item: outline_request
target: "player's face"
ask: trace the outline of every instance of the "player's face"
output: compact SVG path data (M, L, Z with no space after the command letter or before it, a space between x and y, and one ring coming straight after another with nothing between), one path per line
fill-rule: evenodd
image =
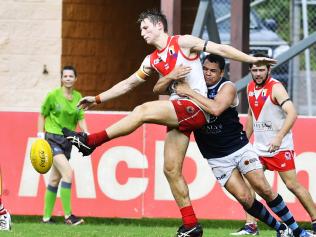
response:
M207 85L207 86L211 86L215 84L220 80L223 75L223 71L219 68L219 64L214 62L210 62L209 60L205 60L204 64L203 65L203 72L205 81Z
M61 77L62 84L64 87L69 88L73 87L74 84L76 80L76 78L73 70L63 70L62 79Z
M160 34L160 25L162 25L158 23L154 25L148 18L145 18L141 23L140 25L141 35L143 37L147 44L153 44L157 38Z
M253 65L251 69L250 70L251 75L253 79L253 80L258 86L263 85L268 77L270 71L267 67L266 65Z

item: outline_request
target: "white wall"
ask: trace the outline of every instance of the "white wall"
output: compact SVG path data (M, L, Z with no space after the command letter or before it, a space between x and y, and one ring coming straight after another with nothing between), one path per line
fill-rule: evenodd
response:
M48 91L60 85L61 42L62 0L0 0L0 110L38 110L41 103ZM43 65L47 65L48 74L43 74Z

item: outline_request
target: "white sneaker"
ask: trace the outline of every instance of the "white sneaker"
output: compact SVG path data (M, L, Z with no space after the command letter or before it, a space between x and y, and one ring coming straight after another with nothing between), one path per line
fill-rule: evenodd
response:
M0 215L0 230L4 230L7 231L11 230L11 217L8 211L6 211L6 213L2 215Z
M277 235L275 236L280 237L293 237L293 233L291 229L285 224L283 223L286 227L286 229L284 230L277 231Z
M242 228L237 231L233 233L230 233L230 235L238 236L245 235L251 235L256 236L254 235L259 235L259 230L256 224L245 224Z

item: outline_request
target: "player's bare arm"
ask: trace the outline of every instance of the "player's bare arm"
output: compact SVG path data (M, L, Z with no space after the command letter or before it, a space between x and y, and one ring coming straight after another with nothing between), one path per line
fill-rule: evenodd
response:
M191 70L191 67L182 65L178 65L180 66L176 66L169 74L164 77L160 78L155 85L153 89L153 92L156 94L161 94L159 95L165 94L169 94L168 91L168 89L170 85L172 82L181 80L185 78L185 76L189 74Z
M127 93L146 81L146 80L152 73L152 69L141 66L139 70L136 71L136 72L126 79L118 83L108 90L107 90L96 96L87 96L81 99L78 104L77 106L82 109L86 110L93 106L94 105L111 100L120 96Z
M236 95L236 90L235 86L231 83L226 83L220 90L214 99L210 99L206 97L203 96L190 88L186 82L179 82L176 87L176 91L179 95L186 96L192 99L206 112L215 116L219 116L221 114L228 108L232 105L235 99Z
M194 36L190 35L184 35L179 38L179 45L183 48L187 48L191 49L191 51L195 52L199 52L203 51L219 55L225 58L227 58L238 61L243 62L258 64L275 64L277 61L274 59L263 57L255 57L248 55L229 45L219 44L215 43L211 41L206 41Z
M245 126L245 130L247 138L250 139L250 138L253 133L253 117L251 109L252 108L248 108L248 112Z
M296 109L295 109L294 105L290 99L288 94L282 84L278 83L273 86L272 91L272 98L278 102L284 112L285 112L286 116L284 123L282 127L278 133L275 139L271 142L271 146L280 147L283 137L290 131L294 124L297 117Z

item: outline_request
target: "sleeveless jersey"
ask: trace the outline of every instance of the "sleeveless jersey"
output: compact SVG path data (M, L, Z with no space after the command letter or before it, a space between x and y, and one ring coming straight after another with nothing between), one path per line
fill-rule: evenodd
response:
M207 89L203 74L201 62L198 55L194 58L188 58L182 51L178 43L179 35L175 36L169 36L166 47L161 50L156 50L151 54L146 57L143 63L144 66L150 67L156 70L160 75L160 76L164 76L168 74L173 70L176 65L182 64L186 66L190 66L192 68L191 72L187 75L185 79L191 88L206 97ZM170 100L179 99L180 97L175 93L174 89L174 82L169 88L170 96Z
M204 158L208 159L215 158L219 158L224 157L231 154L236 151L248 144L248 140L244 131L243 132L243 127L239 120L238 113L235 106L232 106L224 111L221 115L217 116L210 115L210 122L200 129L194 131L195 139L200 150ZM228 79L222 78L217 84L212 86L208 88L208 98L214 99L218 92L225 83L231 83Z
M253 146L255 150L259 156L273 157L278 152L284 150L294 150L292 134L291 130L283 139L279 151L272 153L268 152L270 144L284 124L285 118L286 117L285 113L275 100L273 100L272 95L272 89L274 85L280 83L280 82L270 77L268 78L263 87L258 88L257 90L256 85L253 81L248 84L247 92L248 96L249 106L251 109L253 120L253 126L254 142Z

